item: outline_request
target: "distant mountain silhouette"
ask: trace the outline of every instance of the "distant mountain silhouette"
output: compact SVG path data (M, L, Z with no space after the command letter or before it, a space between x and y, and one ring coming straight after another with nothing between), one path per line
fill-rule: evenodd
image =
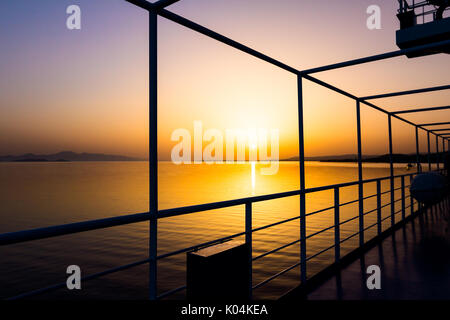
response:
M15 156L11 155L4 156L0 156L0 162L45 162L49 161L54 162L77 161L139 161L144 159L135 158L126 156L118 155L101 154L89 153L77 153L70 151L63 151L58 153L45 155L35 154L29 153Z

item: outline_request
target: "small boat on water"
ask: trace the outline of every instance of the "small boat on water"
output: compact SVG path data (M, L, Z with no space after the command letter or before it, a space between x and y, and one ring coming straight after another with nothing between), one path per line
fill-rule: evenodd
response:
M410 163L409 162L406 166L406 170L409 170L415 166L414 164Z

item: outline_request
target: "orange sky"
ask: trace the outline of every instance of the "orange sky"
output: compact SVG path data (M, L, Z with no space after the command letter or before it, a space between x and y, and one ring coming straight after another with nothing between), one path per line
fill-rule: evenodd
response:
M2 72L0 83L0 154L47 153L62 151L114 153L147 158L148 150L148 26L146 13L121 0L78 1L83 13L82 31L66 30L64 8L71 1L44 1L42 12L25 6L26 1L20 0L12 4L0 4L0 20L6 28L1 28L0 68ZM159 97L159 143L160 159L167 159L175 142L170 141L171 132L178 128L192 129L194 120L202 120L205 129L257 128L280 129L280 159L296 156L298 152L297 101L296 78L291 74L164 19L159 18ZM395 1L378 1L382 11L382 29L370 31L365 27L366 9L374 1L346 1L326 4L315 1L258 1L183 1L171 7L173 11L298 68L303 69L397 49L395 45L395 31L398 26L395 16ZM416 59L402 57L314 75L319 78L359 96L447 84L449 56L443 54ZM356 126L355 101L304 80L305 122L305 156L356 153ZM387 153L387 116L362 106L363 150L365 154ZM447 105L450 95L447 91L373 101L388 110ZM415 152L414 128L393 120L394 152ZM446 111L405 115L408 120L419 122L442 121L449 118L450 112ZM425 136L421 133L421 150L425 150ZM19 23L25 16L28 22L25 28ZM108 2L108 10L101 7Z

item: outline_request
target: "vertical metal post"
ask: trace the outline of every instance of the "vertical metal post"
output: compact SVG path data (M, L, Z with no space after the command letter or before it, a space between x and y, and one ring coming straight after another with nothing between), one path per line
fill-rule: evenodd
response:
M405 218L406 213L405 210L405 181L404 176L401 176L401 196L402 214L402 220L406 219Z
M340 208L339 191L339 187L335 187L334 190L334 207L335 217L334 221L335 227L335 262L339 262L340 258L340 216L339 218L340 212Z
M390 194L391 198L391 226L394 226L395 222L395 214L394 189L394 180L393 175L394 177L393 160L393 152L392 137L392 133L391 114L389 114L388 117L389 142L389 148L390 168L390 186L391 190Z
M416 125L415 129L416 143L416 160L417 172L420 173L421 171L420 160L419 143L418 127Z
M303 112L303 97L302 76L298 74L297 78L298 90L298 115L299 137L299 160L300 182L300 190L303 191L305 190L305 175L304 152L304 143ZM305 193L301 191L300 196L300 263L301 281L304 285L307 277L306 270L306 212Z
M381 218L381 180L377 180L376 182L377 194L377 229L378 235L380 235L382 231Z
M439 159L439 148L438 137L436 134L436 158L437 170L441 169L440 168Z
M245 240L248 247L249 253L249 268L248 272L249 272L249 284L248 291L249 289L248 295L251 300L252 298L252 203L248 201L245 205Z
M153 12L149 12L149 176L150 184L149 188L150 224L149 247L149 296L150 300L156 300L157 294L157 226L158 202L158 185L157 140L157 14Z
M361 129L360 105L360 101L356 100L357 132L357 138L358 160L358 178L359 182L358 187L359 212L359 244L361 247L364 243L364 217L363 213L364 211L363 188L363 183L362 162Z
M410 201L410 214L412 215L414 212L414 200L411 194L411 192L409 193ZM412 185L413 177L414 176L410 175L410 186Z
M427 139L428 145L427 143L428 151L428 166L430 172L431 170L431 162L430 145L430 133L431 132L427 131Z

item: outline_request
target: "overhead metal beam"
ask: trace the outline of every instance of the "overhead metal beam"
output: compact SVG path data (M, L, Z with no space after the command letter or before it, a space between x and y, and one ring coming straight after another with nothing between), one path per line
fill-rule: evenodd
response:
M446 40L439 42L415 47L407 49L404 49L376 55L366 57L347 61L309 69L301 71L302 75L320 72L341 68L375 61L396 57L412 53L435 48L441 46L450 45L450 40Z
M441 106L439 107L423 108L407 110L397 111L391 112L391 114L399 114L410 113L421 112L434 111L439 110L450 109L450 106Z
M143 0L124 0L143 9L150 11L155 9L154 6L156 4Z
M443 129L434 129L430 130L431 132L446 131L450 131L450 128L445 128Z
M418 124L418 126L430 126L439 125L443 125L450 124L450 122L435 122L437 123L432 123Z
M161 10L175 3L181 1L179 0L160 0L156 2L152 3L145 0L124 0L126 1L141 8L149 11L153 11L153 12Z
M161 9L169 6L175 3L181 1L179 0L159 0L158 2L154 3L153 2L153 6L157 8L157 9Z
M355 100L359 100L359 98L354 95L336 87L323 81L309 75L303 75L302 77L313 82L343 95L347 97ZM389 115L390 114L395 118L413 126L417 126L421 128L423 130L428 132L430 130L421 127L412 122L394 114L393 114L386 110L370 102L361 100L360 102L374 109Z
M298 70L288 65L255 50L236 41L222 35L205 27L183 17L169 11L163 9L157 12L159 15L167 19L177 23L211 38L228 45L253 56L267 62L272 64L297 75L299 72Z
M410 90L404 91L394 92L383 94L362 97L359 99L366 100L375 99L391 97L398 96L414 94L436 91L437 91L450 89L450 85L445 85L441 86L438 86L426 88Z
M248 54L267 62L280 68L297 75L302 75L304 78L356 100L360 100L358 97L338 88L310 76L304 73L320 72L315 70L319 68L302 71L297 70L297 69L271 57L211 30L192 21L169 11L165 9L160 8L177 2L172 0L161 0L155 3L151 3L144 0L125 0L128 2L140 7L157 13L161 16L169 20L184 26L199 33L223 43ZM374 61L390 58L413 52L446 44L450 44L450 40L446 40L432 45L428 45L402 50L396 51L340 63L328 66L320 67L320 69L333 69ZM391 116L411 125L419 127L428 132L429 130L413 123L375 105L361 99L361 102L377 110L387 114L391 114Z

